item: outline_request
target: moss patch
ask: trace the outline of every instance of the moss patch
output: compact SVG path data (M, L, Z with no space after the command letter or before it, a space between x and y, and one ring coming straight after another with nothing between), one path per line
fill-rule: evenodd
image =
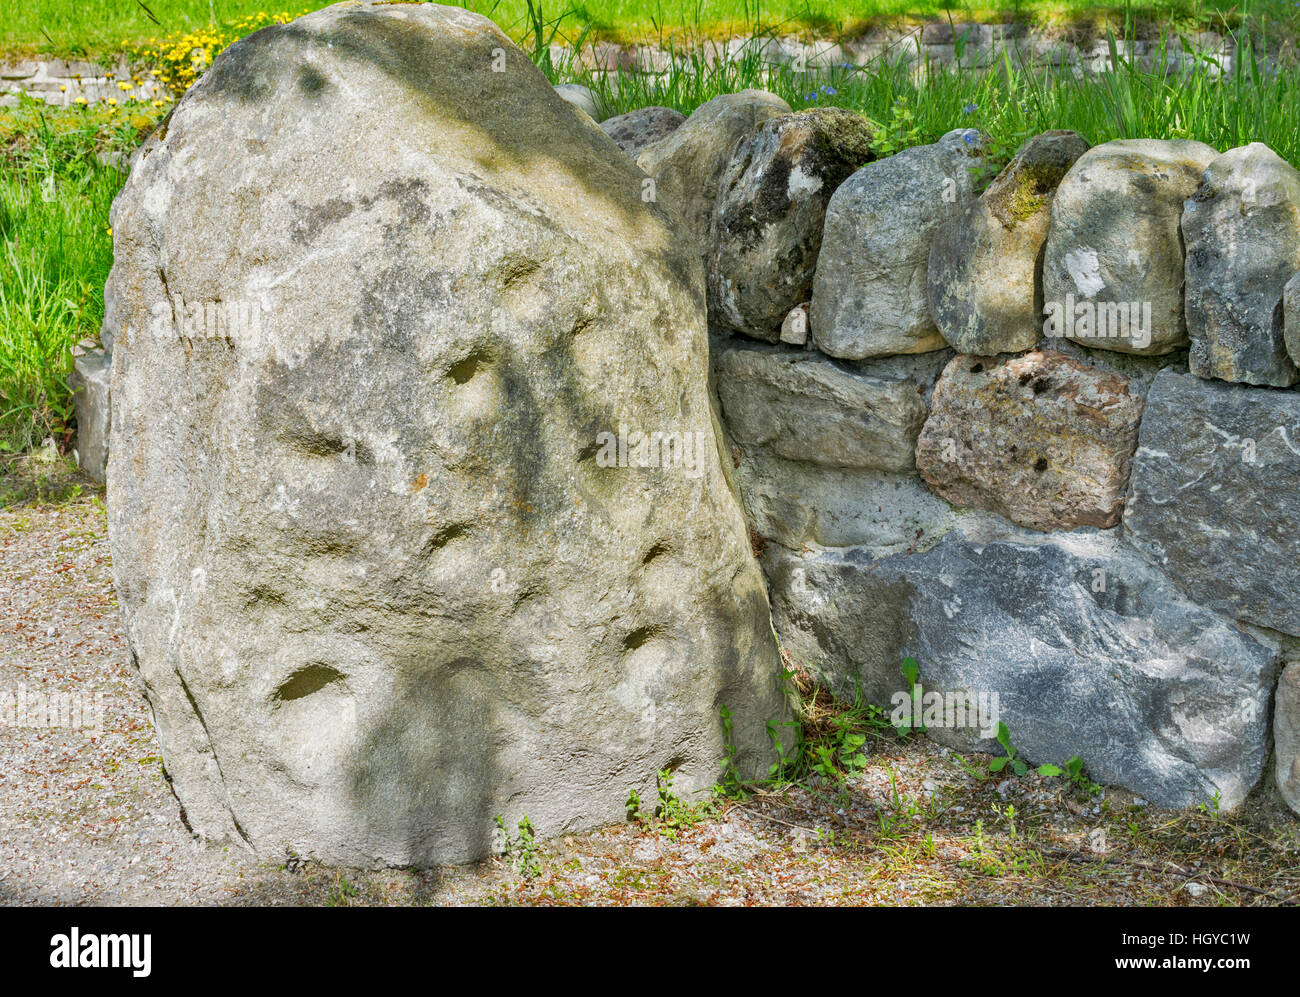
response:
M1020 224L1036 216L1049 205L1056 188L1067 172L1067 168L1056 164L1036 164L1022 169L1014 170L1007 175L1006 182L997 184L995 189L990 189L987 203L991 211L1006 228L1013 230Z
M1038 216L1048 207L1057 188L1078 157L1088 146L1069 132L1059 131L1045 133L1026 144L1009 164L990 184L984 196L990 211L1008 230L1014 230L1020 225Z

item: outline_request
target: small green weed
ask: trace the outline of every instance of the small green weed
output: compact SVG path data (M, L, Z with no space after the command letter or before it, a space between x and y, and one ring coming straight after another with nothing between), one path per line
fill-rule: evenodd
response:
M723 796L722 787L717 787L713 795L708 799L693 803L683 800L673 791L673 771L665 769L656 774L657 802L653 813L646 813L639 795L634 788L629 791L626 807L629 820L643 825L672 841L676 841L682 832L718 815L721 809L720 801Z
M527 815L522 816L517 825L518 838L512 838L502 815L496 815L494 819L502 837L502 855L518 873L529 880L542 874L534 826Z
M327 906L338 907L350 906L352 901L358 897L360 892L359 887L340 872L336 872L334 877L326 904Z

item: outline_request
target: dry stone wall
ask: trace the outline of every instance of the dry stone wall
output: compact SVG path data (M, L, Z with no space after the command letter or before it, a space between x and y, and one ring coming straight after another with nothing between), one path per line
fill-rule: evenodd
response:
M794 659L846 693L858 685L885 707L908 687L899 662L914 656L930 693L991 706L1031 761L1060 763L1079 755L1098 778L1166 806L1237 805L1261 783L1272 752L1277 790L1295 806L1294 695L1273 695L1278 676L1300 647L1293 571L1299 551L1300 397L1296 364L1300 174L1262 145L1222 151L1194 142L1151 139L1090 146L1079 135L1055 131L1034 138L990 181L983 135L956 130L935 143L887 157L870 156L829 195L810 299L757 330L738 322L713 298L714 374L747 514L761 539L777 630ZM989 716L932 723L931 734L956 746L991 748ZM739 255L713 254L710 286L747 286L767 279ZM768 255L805 259L808 241L774 220L764 230ZM769 132L795 128L796 114L763 125ZM733 206L719 193L714 212L723 217Z

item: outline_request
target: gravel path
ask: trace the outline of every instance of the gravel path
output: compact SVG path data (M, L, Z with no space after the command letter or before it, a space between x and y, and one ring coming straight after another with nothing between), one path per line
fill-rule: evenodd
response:
M102 497L91 494L66 503L0 512L0 904L627 904L1261 904L1300 893L1300 825L1266 789L1233 818L1153 811L1115 790L1091 800L1054 780L975 781L944 750L924 739L877 744L865 772L848 784L768 794L680 831L631 824L547 843L539 850L540 875L524 876L501 857L474 866L421 872L341 870L259 859L241 848L201 843L188 832L166 780L147 705L135 685L112 586ZM33 698L69 697L80 713L53 727L30 725Z

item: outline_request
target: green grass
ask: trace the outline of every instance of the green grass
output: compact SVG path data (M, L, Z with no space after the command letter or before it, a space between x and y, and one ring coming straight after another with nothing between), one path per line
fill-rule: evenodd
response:
M71 348L81 340L97 336L103 315L103 286L112 261L112 241L108 231L108 209L124 178L120 170L101 164L98 154L131 147L139 125L129 115L89 109L57 111L32 102L0 113L0 451L26 451L50 437L66 447L72 400L66 381L72 363Z
M881 18L958 19L976 17L987 20L1019 18L1047 22L1081 19L1095 22L1109 15L1113 23L1122 24L1126 6L1123 2L1095 3L1082 0L864 0L563 0L546 4L549 16L567 13L565 32L573 37L588 29L594 36L632 41L658 35L661 28L671 33L712 36L748 33L754 27L825 34L852 33ZM329 5L321 0L304 0L269 9L263 0L10 0L0 27L0 50L65 54L97 54L134 48L155 37L189 32L210 25L228 25L262 11L296 13ZM1293 23L1296 8L1287 0L1144 0L1132 5L1132 13L1147 22L1181 27L1219 17L1235 23L1239 15L1265 15ZM527 34L528 0L463 0L461 5L490 16L517 39Z
M599 92L614 113L653 103L671 106L688 113L714 95L755 86L771 90L785 98L795 110L825 105L855 109L883 127L897 146L927 143L956 127L978 127L992 135L999 160L1005 161L1030 136L1056 127L1076 130L1093 144L1123 138L1190 138L1224 150L1251 142L1262 142L1300 168L1300 70L1293 64L1272 72L1257 64L1249 49L1228 75L1217 78L1208 62L1176 76L1159 77L1122 62L1117 71L1077 80L1072 74L1006 59L985 71L962 71L935 66L923 81L903 59L879 63L868 73L840 71L817 79L787 69L768 72L756 60L719 66L696 65L692 71L675 73L663 80L631 74L614 78L578 73L573 76Z
M79 472L71 455L61 454L57 446L52 445L19 455L0 454L0 512L30 504L49 505L74 502L87 493L96 494L101 492L102 486L95 485Z
M877 124L877 144L897 148L929 142L955 127L978 127L992 135L995 163L1005 162L1028 137L1054 127L1077 130L1091 143L1137 137L1197 139L1223 150L1258 140L1300 167L1300 137L1296 109L1300 104L1300 69L1293 64L1271 72L1254 63L1248 53L1231 74L1219 79L1207 63L1170 78L1145 74L1130 64L1098 77L1075 79L1071 74L1006 60L984 72L934 68L923 80L902 60L878 63L870 72L841 72L814 78L784 68L774 71L754 59L710 67L701 61L661 77L630 75L612 78L547 67L554 80L584 82L601 92L612 113L652 104L669 105L687 113L718 94L756 86L779 93L796 109L830 105L857 110ZM107 209L125 177L99 160L99 153L131 149L144 129L166 109L142 105L57 110L29 102L0 114L0 451L27 451L50 437L66 447L72 403L66 383L74 344L97 335L103 313L103 284L112 261Z

